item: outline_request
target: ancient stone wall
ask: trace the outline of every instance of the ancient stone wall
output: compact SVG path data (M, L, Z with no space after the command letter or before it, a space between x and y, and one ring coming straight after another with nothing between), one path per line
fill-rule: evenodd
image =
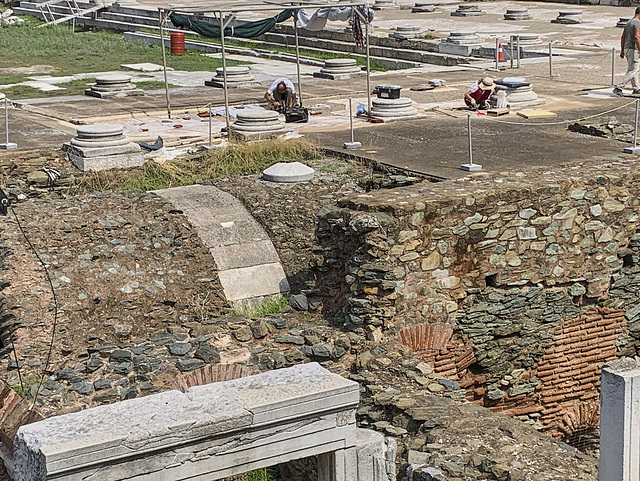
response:
M599 375L603 363L622 354L635 355L640 337L638 210L640 206L637 161L624 161L595 166L506 174L362 194L345 199L338 207L322 210L318 230L317 267L326 306L339 307L341 320L352 329L363 329L372 341L396 335L401 342L422 354L421 358L467 389L468 398L520 417L560 437L597 418ZM419 330L430 324L451 326L451 338L437 346L416 344Z

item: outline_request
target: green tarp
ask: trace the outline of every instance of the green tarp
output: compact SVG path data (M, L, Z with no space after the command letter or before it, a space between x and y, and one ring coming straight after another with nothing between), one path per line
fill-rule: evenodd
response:
M293 9L286 9L275 16L270 18L253 22L249 22L235 27L226 27L224 31L225 37L229 36L233 37L252 38L257 37L273 29L276 24L283 22L292 17L293 13ZM189 29L207 38L220 38L220 27L208 22L196 20L191 16L189 16L172 13L170 19L174 26Z

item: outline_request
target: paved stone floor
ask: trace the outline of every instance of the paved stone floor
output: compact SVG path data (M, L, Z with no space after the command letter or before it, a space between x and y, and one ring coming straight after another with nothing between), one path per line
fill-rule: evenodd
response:
M372 72L371 85L402 85L402 95L412 99L422 116L415 120L371 125L357 118L355 122L355 135L364 147L352 153L437 177L458 178L467 175L457 167L469 160L465 112L457 109L463 105L461 98L467 87L481 76L490 75L497 78L512 76L523 77L532 82L538 95L548 101L542 108L558 113L557 119L526 120L514 115L491 119L474 115L472 119L474 158L487 171L510 170L535 165L554 165L558 162L587 161L621 155L624 143L569 132L566 127L570 121L620 108L611 114L623 122L633 122L633 99L612 97L609 92L611 81L611 49L592 47L616 45L622 30L614 26L619 17L632 15L631 8L524 2L503 2L481 3L481 9L488 12L486 16L462 18L449 16L457 2L442 3L434 14L413 14L406 8L377 12L374 34L384 36L396 25L418 24L440 36L451 30L471 29L486 37L522 32L538 33L546 40L555 40L553 78L549 78L548 59L524 59L519 69L505 69L500 72L491 71L492 61L454 67L426 66L402 71ZM224 105L222 89L201 86L204 80L215 76L214 72L169 72L169 82L184 86L171 91L172 120L168 121L164 91L152 91L141 97L108 100L85 97L65 97L19 101L20 108L10 110L10 140L23 149L58 147L73 136L78 123L120 123L134 140L149 140L161 135L169 143L184 143L208 137L209 120L198 117L208 103L218 107ZM348 99L366 104L366 82L364 78L335 81L313 78L316 67L303 66L301 95L306 106L325 105L324 114L311 117L309 124L288 125L294 130L315 140L323 146L339 150L349 138ZM295 78L295 64L245 57L252 65L252 74L263 83L262 87L229 90L230 106L260 103L265 88L276 74ZM567 8L583 10L584 24L573 26L550 24L558 11ZM527 6L535 20L516 22L502 20L503 13L513 5ZM445 79L447 85L431 91L409 90L434 78ZM217 136L224 125L222 116L212 118L212 130ZM617 72L620 76L625 70L618 58ZM400 0L400 5L407 7L414 2ZM588 94L587 89L600 89L594 94ZM439 111L424 111L439 105Z

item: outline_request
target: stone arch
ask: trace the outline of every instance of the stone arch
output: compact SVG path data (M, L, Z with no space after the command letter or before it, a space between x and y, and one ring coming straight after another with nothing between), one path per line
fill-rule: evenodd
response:
M557 428L559 432L563 433L562 437L562 441L585 453L595 455L599 448L599 416L600 410L598 402L592 401L577 404L571 408L567 408L565 413L560 419Z
M435 372L449 379L456 380L460 379L466 375L468 367L476 361L472 341L464 341L453 336L454 332L452 327L442 323L428 323L411 326L403 329L398 333L398 340L404 345L414 350L417 357L424 362L433 366Z
M237 364L219 364L215 365L206 365L203 367L177 376L170 388L185 392L191 387L232 380L259 373L257 369Z
M597 428L599 424L599 403L592 401L588 402L579 403L570 408L567 408L565 413L560 419L558 425L558 430L566 436L568 436L580 429L587 428Z

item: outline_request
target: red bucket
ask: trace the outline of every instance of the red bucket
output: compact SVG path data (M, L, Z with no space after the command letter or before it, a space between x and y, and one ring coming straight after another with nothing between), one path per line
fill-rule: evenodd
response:
M172 55L184 55L185 51L185 36L183 32L172 32L170 38L170 51Z

